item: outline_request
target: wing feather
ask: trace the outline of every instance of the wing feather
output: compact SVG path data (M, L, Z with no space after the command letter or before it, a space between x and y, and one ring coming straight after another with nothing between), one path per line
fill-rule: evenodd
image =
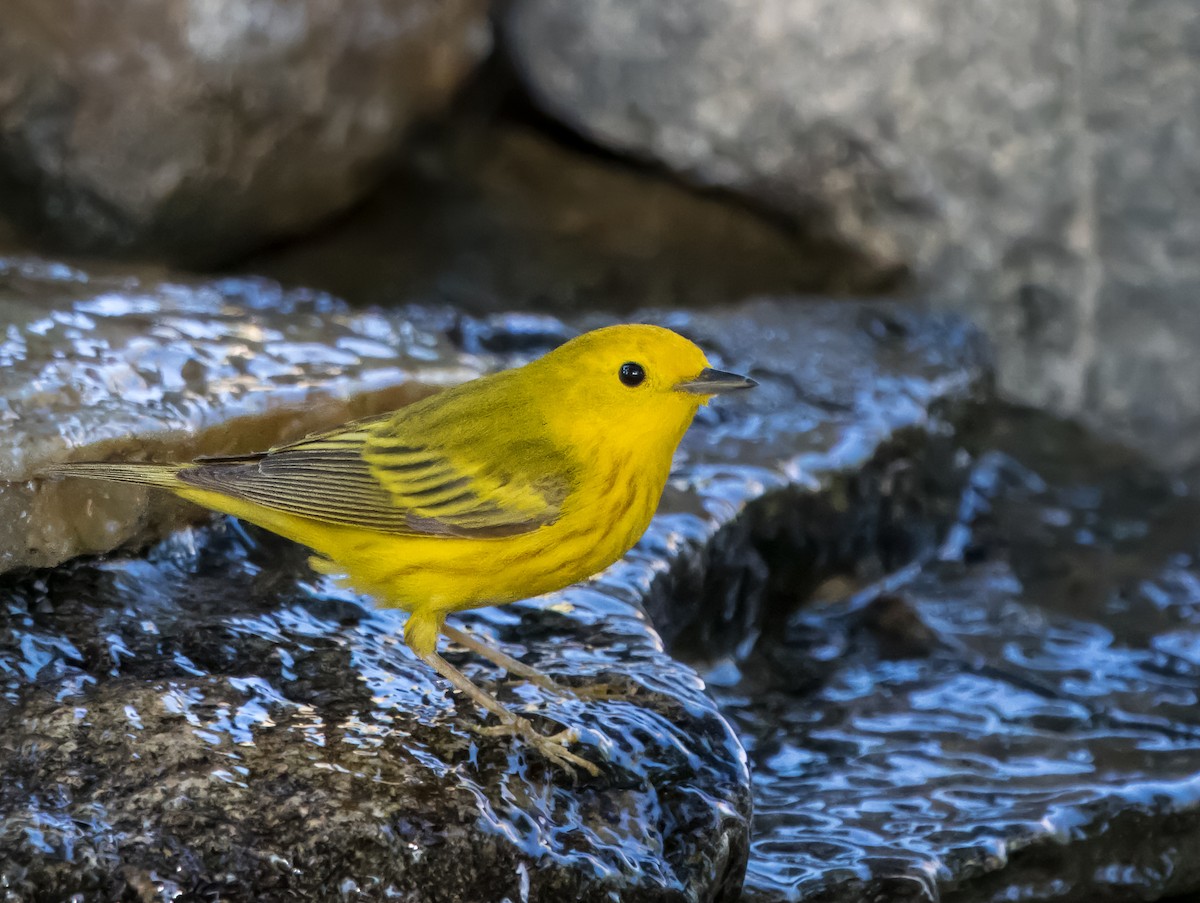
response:
M325 522L403 535L492 538L528 532L556 521L569 488L570 470L564 458L546 444L519 438L485 460L476 448L448 449L419 441L414 427L402 413L352 424L256 455L203 459L178 474L188 484L284 512Z

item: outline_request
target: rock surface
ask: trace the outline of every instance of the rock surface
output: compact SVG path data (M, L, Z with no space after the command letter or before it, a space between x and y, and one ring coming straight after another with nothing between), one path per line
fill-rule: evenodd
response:
M1196 198L1200 32L1189 0L1169 0L1136 6L1105 0L1034 2L926 0L601 0L579 4L523 0L509 4L503 31L509 54L533 98L544 110L599 145L660 163L700 184L723 187L855 250L877 271L907 267L938 302L971 313L994 340L1000 387L1030 403L1090 419L1172 467L1200 462L1199 321L1193 314L1200 270L1200 204Z
M691 670L667 657L633 599L602 589L568 596L549 609L499 612L466 620L538 666L581 682L614 681L620 695L592 704L548 698L452 652L449 657L511 705L544 716L544 730L563 722L580 726L586 755L605 761L602 777L575 782L519 748L472 732L480 717L406 650L396 612L367 613L308 572L303 550L269 537L219 526L181 535L143 558L71 564L40 577L2 578L6 612L0 634L1 705L0 880L13 899L91 899L271 901L456 901L620 899L634 901L734 901L744 869L750 804L743 752Z
M1083 359L1084 408L1117 427L1119 435L1170 467L1192 464L1200 477L1200 373L1200 324L1195 305L1200 288L1200 205L1194 187L1200 177L1200 27L1186 1L1128 5L1109 1L1084 7L1088 27L1085 59L1090 88L1086 99L1093 147L1090 196L1094 201L1092 254L1094 296L1086 293L1069 305L1080 312L1076 355Z
M882 900L965 901L1016 899L1075 901L1153 899L1200 890L1200 724L1194 707L1200 688L1200 534L1200 505L1133 454L1096 442L1078 429L1026 411L1005 411L981 438L962 519L936 562L846 599L804 608L742 660L742 671L726 666L717 698L748 747L755 787L755 830L744 898L755 903Z
M377 181L384 165L396 156L413 122L440 109L490 46L485 0L354 0L348 3L291 0L132 2L114 6L89 0L71 0L49 13L41 3L18 0L0 5L0 181L9 214L62 245L78 250L131 251L190 262L220 260L303 230L354 203Z
M394 406L480 374L483 363L435 333L415 331L403 318L356 312L326 296L303 292L284 293L266 281L168 282L92 275L66 266L13 258L0 263L0 309L5 327L0 351L0 482L0 568L47 566L79 554L108 551L123 543L143 542L197 512L155 493L68 481L29 483L42 463L127 456L163 460L253 450Z
M601 777L574 783L512 743L472 733L478 717L412 658L400 641L400 618L308 571L302 549L228 521L179 533L153 550L0 577L0 849L0 882L13 895L228 899L733 900L764 902L799 901L1155 898L1200 890L1200 722L1196 722L1200 507L1142 460L1041 415L1009 411L981 418L988 380L977 338L955 321L881 304L763 301L709 312L652 315L702 341L719 365L751 371L761 388L704 410L684 444L659 515L635 550L595 580L542 600L466 615L467 625L574 686L606 681L617 691L599 703L549 697L451 649L451 658L515 706L582 729L579 751L604 765ZM103 414L31 447L23 466L133 427L147 449L183 450L199 426L257 441L290 418L263 410L268 389L284 389L284 411L322 386L350 410L379 397L374 372L412 392L525 359L606 318L467 317L432 308L353 314L326 298L284 294L261 280L151 286L27 262L5 269L7 297L42 311L5 379L31 360L58 361L57 386L104 384L104 356L77 380L54 349L97 349L98 321L142 305L141 336L196 335L198 356L217 362L235 333L273 365L236 392L214 362L183 403L165 404L156 392L187 355L138 358L172 362L121 385L131 421L116 422L117 397L94 396ZM284 348L305 348L305 378L274 382ZM329 370L323 349L351 349L359 356ZM272 337L272 318L286 310L296 332ZM664 645L698 665L716 703L693 671L664 652ZM160 530L187 520L176 510L151 526ZM78 497L64 502L72 520L86 507ZM127 539L152 535L145 521Z
M714 613L739 626L777 589L766 575L767 554L795 555L805 498L845 515L845 546L874 546L899 510L935 506L929 517L912 517L902 557L932 546L949 518L962 468L946 467L954 429L987 387L987 370L975 335L951 319L919 316L894 306L763 301L712 313L656 316L702 341L718 365L747 368L761 384L754 394L706 409L687 438L660 513L635 551L595 580L555 596L466 618L532 663L576 685L608 680L620 691L601 703L551 699L523 684L499 689L507 700L581 726L580 752L605 765L602 777L574 784L513 744L472 734L477 717L411 658L399 639L399 618L368 606L307 570L301 549L227 523L178 535L144 558L133 556L8 575L0 593L7 606L0 634L0 766L9 777L0 793L3 884L19 895L85 893L156 900L183 893L232 899L512 899L733 900L740 891L749 825L749 783L741 748L691 670L667 657L646 613L672 638L702 637ZM599 319L565 325L549 318L467 318L411 308L389 316L487 366L517 363ZM499 675L455 654L477 678L491 684ZM912 495L927 484L947 487L943 494Z

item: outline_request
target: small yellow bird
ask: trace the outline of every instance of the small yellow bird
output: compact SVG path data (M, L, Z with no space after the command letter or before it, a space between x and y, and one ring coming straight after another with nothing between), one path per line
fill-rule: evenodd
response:
M699 347L668 329L647 325L618 325L583 334L527 365L474 380L402 408L256 454L198 459L186 464L71 462L51 468L50 474L130 482L164 488L192 502L249 521L314 549L313 566L386 605L409 611L403 637L413 652L474 702L499 718L500 724L483 732L519 736L556 764L599 773L595 765L565 748L579 736L571 729L547 738L437 654L440 634L513 673L558 693L570 693L545 675L444 622L450 612L512 602L560 589L600 571L623 555L647 529L667 481L674 451L700 406L719 393L754 387L753 379L712 369Z

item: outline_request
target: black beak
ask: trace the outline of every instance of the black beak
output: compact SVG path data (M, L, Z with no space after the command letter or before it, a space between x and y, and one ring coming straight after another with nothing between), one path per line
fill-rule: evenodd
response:
M712 395L752 388L758 384L753 379L729 372L709 368L705 368L693 379L675 385L675 390L701 395Z

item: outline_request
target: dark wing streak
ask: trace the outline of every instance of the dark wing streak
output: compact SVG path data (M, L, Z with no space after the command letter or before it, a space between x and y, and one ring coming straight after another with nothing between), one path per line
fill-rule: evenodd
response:
M223 455L201 456L196 457L192 463L198 465L235 464L241 464L259 461L266 457L269 452L257 452L234 455Z
M543 523L523 523L501 524L493 526L467 527L453 525L437 519L410 515L406 520L414 531L424 535L479 539L499 539L523 534L544 525Z

